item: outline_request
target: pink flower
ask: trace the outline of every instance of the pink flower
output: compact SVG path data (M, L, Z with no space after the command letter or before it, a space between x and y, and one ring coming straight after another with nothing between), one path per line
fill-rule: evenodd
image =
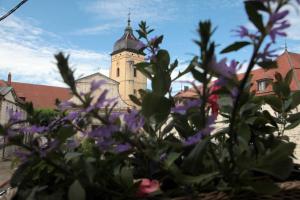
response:
M146 179L142 179L139 186L137 194L138 197L145 197L154 192L158 191L160 188L159 181L155 180Z

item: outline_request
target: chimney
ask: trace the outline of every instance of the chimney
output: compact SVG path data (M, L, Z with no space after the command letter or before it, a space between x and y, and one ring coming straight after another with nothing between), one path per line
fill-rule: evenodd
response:
M10 86L11 86L11 80L12 76L10 72L9 72L7 80L7 85Z

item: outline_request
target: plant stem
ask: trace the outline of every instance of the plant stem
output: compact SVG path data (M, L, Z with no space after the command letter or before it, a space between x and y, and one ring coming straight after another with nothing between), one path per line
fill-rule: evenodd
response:
M234 130L236 119L238 109L241 97L243 93L247 82L251 72L255 64L255 61L260 47L265 37L265 34L263 34L260 38L258 42L254 47L253 53L251 57L250 62L247 68L247 70L243 79L242 80L241 84L239 85L238 92L236 99L235 98L233 109L231 115L229 129L229 142L230 144L228 145L229 149L228 148L230 156L232 162L235 163L234 161L233 152L233 146L237 141L237 137L236 130Z

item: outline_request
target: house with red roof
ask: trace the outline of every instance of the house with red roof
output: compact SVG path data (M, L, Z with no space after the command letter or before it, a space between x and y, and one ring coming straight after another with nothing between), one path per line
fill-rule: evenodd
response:
M251 90L254 91L257 96L268 95L273 94L271 82L275 81L275 74L276 72L280 73L284 78L290 70L293 70L293 75L292 80L290 86L291 91L295 91L300 90L300 54L289 52L286 48L283 53L276 58L277 68L267 70L260 68L252 70L251 75L252 75L251 84ZM300 163L300 147L299 143L300 139L300 126L299 126L291 130L287 130L285 133L293 143L294 141L297 145L295 152L296 162ZM188 99L199 98L199 97L195 89L185 90L180 92L175 96L179 99ZM242 73L237 75L240 81L245 75ZM264 109L270 110L272 113L271 108L266 106ZM219 114L218 119L222 118ZM201 86L198 87L201 88ZM219 126L222 127L222 125Z
M12 77L11 73L9 73L7 79L7 81L1 80L0 81L0 86L2 85L4 86L13 88L18 98L26 102L32 102L35 109L52 109L56 108L56 103L55 105L56 100L63 101L69 100L72 96L69 89L68 88L43 85L26 83L16 82L12 81Z

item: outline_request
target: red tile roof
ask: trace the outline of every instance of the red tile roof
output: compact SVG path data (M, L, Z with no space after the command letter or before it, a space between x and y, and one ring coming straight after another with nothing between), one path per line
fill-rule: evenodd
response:
M300 89L297 85L297 81L295 79L296 76L299 81L300 79L300 54L293 53L286 51L284 53L279 56L276 60L278 67L278 68L273 69L265 70L261 68L253 70L252 69L251 75L252 73L252 78L251 82L252 82L251 90L256 91L256 95L264 95L272 93L272 87L271 85L267 86L266 90L262 91L258 91L258 84L259 80L269 79L274 80L274 76L276 72L278 72L284 77L290 69L294 68L295 77L294 75L290 86L290 87L292 91L300 90ZM244 74L239 74L238 77L241 80Z
M293 68L297 78L299 81L295 81L294 76L293 77L290 87L292 91L299 90L300 90L300 58L300 54L299 54L286 51L284 53L279 56L276 60L278 67L278 68L273 69L265 70L261 68L253 70L252 70L251 74L253 75L252 78L252 84L251 89L252 91L256 91L256 95L266 95L272 93L272 86L270 85L267 86L266 90L262 91L258 91L258 84L259 80L270 79L274 80L274 76L276 72L278 72L284 77L291 68ZM183 98L196 98L197 96L195 89L189 89L191 90L183 91L179 92L176 96L176 97ZM242 74L238 74L238 78L241 79L243 78L244 74L240 73ZM298 88L297 82L299 82L299 86Z
M22 99L26 98L25 99L26 102L32 102L34 107L34 108L43 109L50 109L56 108L55 102L57 98L61 101L65 101L70 99L72 96L69 89L67 88L50 86L33 84L16 82L12 82L11 85L14 89L18 97ZM0 85L2 82L2 85L4 81L0 81Z

